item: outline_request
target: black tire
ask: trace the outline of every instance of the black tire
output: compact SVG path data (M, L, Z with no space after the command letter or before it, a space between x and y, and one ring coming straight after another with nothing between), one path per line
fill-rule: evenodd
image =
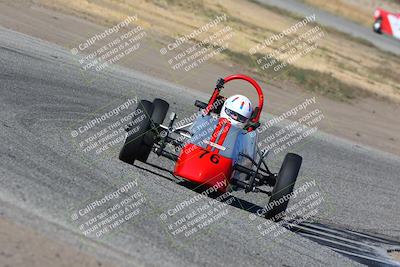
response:
M379 33L377 34L382 34L381 27L382 20L383 19L379 18L377 19L376 19L373 25L373 28L374 32Z
M158 125L163 123L164 120L168 112L169 108L169 103L161 99L157 98L153 100L154 109L151 118L154 124Z
M281 220L281 213L285 211L288 205L289 201L289 197L284 197L292 193L302 162L302 157L296 154L288 153L285 157L277 177L277 180L272 192L272 194L269 200L268 207L273 207L267 211L266 216L267 219L271 219L277 221Z
M169 108L169 104L165 101L161 99L156 98L153 102L153 111L151 117L151 123L150 127L154 130L152 131L148 131L145 134L143 139L143 143L141 149L142 151L140 155L138 155L137 159L142 162L146 162L149 156L153 146L155 138L159 130L158 125L162 124L167 114Z
M145 100L141 100L138 105L136 111L139 111L136 116L133 117L132 121L135 121L137 119L141 121L132 126L133 129L137 128L138 130L130 134L129 133L121 150L119 155L119 159L129 164L133 164L136 159L140 160L145 162L150 154L151 150L148 150L147 146L144 146L144 136L151 128L151 117L153 112L154 106L150 101Z

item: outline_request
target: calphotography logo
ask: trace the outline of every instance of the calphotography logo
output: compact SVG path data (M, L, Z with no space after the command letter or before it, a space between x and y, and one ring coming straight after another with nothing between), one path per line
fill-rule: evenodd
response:
M130 16L128 17L123 21L112 27L107 29L103 32L96 34L90 38L85 42L78 45L78 49L79 48L81 52L88 48L92 45L96 43L96 41L99 41L115 33L119 32L121 28L127 27L130 24L138 20L138 15L133 15L135 16Z
M77 128L78 131L74 131L80 133L78 134L84 133L92 128L113 117L114 116L118 116L122 111L127 109L132 105L137 104L137 97L129 99L126 102L119 106L105 113L98 117L96 117L85 124Z
M314 14L310 14L312 15L307 16L302 20L297 22L297 23L286 29L277 34L274 34L270 37L265 39L259 44L254 47L252 47L249 51L252 55L266 48L271 46L275 41L278 41L285 37L289 35L294 34L299 30L308 24L316 21L316 15Z
M276 155L293 148L295 146L303 143L318 131L318 126L325 117L322 111L316 105L316 97L306 99L301 103L295 106L291 109L283 113L268 120L257 129L258 134L261 136L258 140L258 146L261 151L269 151Z
M122 98L112 105L108 105L107 107L97 111L85 119L73 124L71 134L72 140L75 145L76 149L86 156L95 157L99 156L104 157L110 150L114 151L119 148L124 141L127 133L130 134L134 134L139 131L139 126L145 119L149 117L149 114L144 113L142 109L137 109L138 101L137 95L132 97ZM127 132L128 126L131 128Z
M180 71L189 72L196 69L209 60L217 56L227 49L232 38L235 34L234 30L228 25L225 26L220 24L226 23L228 19L227 13L217 16L212 20L186 35L176 38L175 41L160 49L161 55L168 57L167 61L173 71Z
M142 41L147 34L143 27L139 25L135 26L134 24L138 22L138 15L128 16L127 18L116 25L87 39L84 43L80 43L77 47L70 50L73 55L77 55L80 53L86 53L78 60L83 70L92 70L101 71L113 64L118 62L127 56L132 56L141 46Z
M317 49L322 41L326 36L325 32L319 25L315 25L316 19L316 15L312 14L299 21L288 28L263 40L262 42L249 49L250 56L256 56L256 63L260 70L274 75L284 70L293 65L302 58L310 54Z
M211 225L217 223L225 216L229 213L227 206L231 204L234 199L229 192L222 193L214 198L209 198L209 197L217 194L219 190L226 188L228 184L222 173L210 180L220 179L220 181L215 182L214 185L201 192L201 193L191 198L182 201L178 203L173 207L160 214L160 219L166 226L172 237L177 238L189 238L192 240L195 234L199 234L203 231L210 228Z
M92 200L86 205L71 214L71 218L84 236L89 236L99 238L114 231L127 222L134 220L142 211L146 199L142 192L138 191L138 180L132 180L123 185L120 186L117 190L109 192L97 199Z
M182 44L194 39L203 33L207 32L212 28L216 27L219 23L228 21L227 20L227 14L223 14L218 16L213 20L195 30L187 35L185 35L181 37L177 37L174 42L167 45L168 50L171 51L177 48Z
M288 234L292 231L296 231L298 226L305 222L311 222L322 210L326 209L326 197L324 192L320 189L315 180L306 178L296 182L297 186L293 191L287 194L283 194L280 198L276 199L270 200L267 205L256 210L255 214L250 214L249 219L256 227L261 236L268 239L283 238L282 234ZM269 213L275 209L279 209L279 207L290 200L292 204L284 211L278 213L271 217ZM269 220L257 220L257 218L264 218L268 216Z

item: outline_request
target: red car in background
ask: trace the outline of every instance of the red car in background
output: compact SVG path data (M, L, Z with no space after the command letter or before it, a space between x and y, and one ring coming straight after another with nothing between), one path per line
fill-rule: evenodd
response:
M394 36L395 38L400 39L400 13L392 13L387 11L380 8L377 8L374 14L374 17L375 21L373 25L373 30L377 33L381 34L383 33Z

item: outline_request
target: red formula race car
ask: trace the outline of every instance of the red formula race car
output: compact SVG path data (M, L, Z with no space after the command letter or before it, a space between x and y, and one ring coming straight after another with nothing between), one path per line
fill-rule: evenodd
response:
M400 39L400 15L399 13L397 14L386 11L380 8L377 8L374 14L374 17L375 21L373 25L373 30L377 33L381 34L383 33L394 36L395 38Z
M175 162L174 175L207 188L214 187L219 193L235 190L245 190L245 192L257 192L264 193L270 196L268 205L269 209L264 213L267 218L272 218L278 215L282 216L287 206L295 184L302 161L301 156L291 153L287 153L278 174L271 172L266 163L267 151L260 151L257 146L258 134L255 130L260 125L259 121L263 105L263 93L256 81L247 76L239 74L219 79L210 99L207 104L196 99L195 106L199 108L192 121L186 124L178 123L176 113L171 113L167 125L162 124L168 112L169 104L164 100L156 99L152 102L145 100L140 101L132 121L127 127L127 135L125 143L120 152L119 159L129 164L133 164L135 160L146 162L151 152ZM258 94L258 106L253 108L250 101L244 96L238 95L226 98L220 94L225 85L229 82L238 79L245 80L253 86ZM269 191L267 187L273 187Z

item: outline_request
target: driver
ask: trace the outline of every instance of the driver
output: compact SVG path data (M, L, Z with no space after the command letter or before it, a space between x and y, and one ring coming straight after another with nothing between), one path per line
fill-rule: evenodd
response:
M226 99L224 103L220 113L220 117L228 119L232 125L240 128L244 128L248 122L251 116L252 112L252 105L249 99L242 95L234 95Z
M221 118L225 118L235 127L242 129L247 125L252 114L253 109L250 100L246 97L242 95L234 95L226 99L221 109L220 116ZM242 131L242 134L239 135L237 139L237 145L234 145L235 149L236 150L251 157L254 157L256 149L255 144L257 139L251 138L244 138L246 132ZM243 166L251 168L252 164L249 160L243 157L238 157L233 161L239 163ZM239 172L235 172L234 175L237 180L245 181L246 175ZM230 186L227 191L233 191L242 190L238 187L234 186ZM234 152L233 155L240 154L235 152Z

